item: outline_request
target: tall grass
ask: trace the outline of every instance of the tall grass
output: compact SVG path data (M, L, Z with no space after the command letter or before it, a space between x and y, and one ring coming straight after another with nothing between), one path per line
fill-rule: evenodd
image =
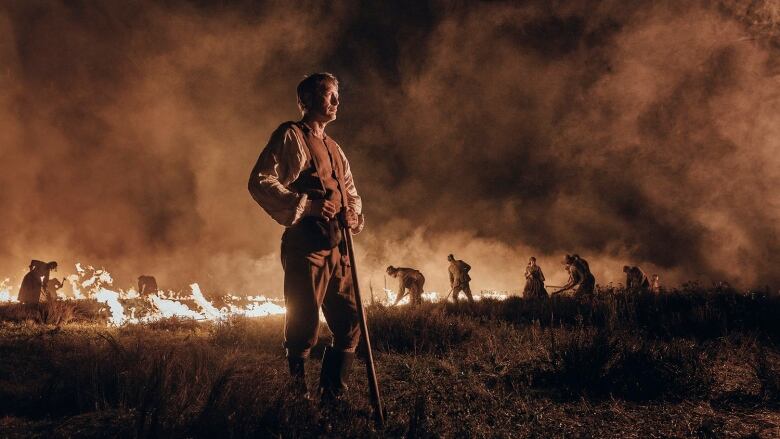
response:
M162 437L466 437L509 436L524 428L522 436L560 436L573 415L562 411L551 425L544 414L561 406L584 411L617 405L628 411L635 404L742 404L748 401L752 407L775 407L780 401L780 355L776 343L776 331L767 314L778 310L775 300L754 301L737 295L683 291L664 296L630 296L609 290L587 305L565 297L541 302L514 298L502 302L485 300L471 306L464 304L426 304L420 307L370 307L369 320L389 422L385 431L373 430L362 361L354 364L349 402L325 408L291 397L281 342L283 316L256 319L236 318L214 324L172 319L118 329L77 323L93 309L90 304L42 315L40 307L0 306L0 415L44 425L58 418L65 437L77 430L79 437L100 437L110 430L113 437L143 438ZM723 386L724 357L751 371L749 384ZM318 353L308 363L309 388L315 389L319 366ZM62 325L57 331L33 322ZM669 435L682 435L680 430L671 429ZM328 336L324 330L319 352ZM727 386L728 398L718 392Z

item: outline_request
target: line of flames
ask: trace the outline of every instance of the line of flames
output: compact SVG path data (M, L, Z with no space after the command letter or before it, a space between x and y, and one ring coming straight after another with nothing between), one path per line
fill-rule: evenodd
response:
M194 283L190 285L190 294L186 295L171 291L163 291L143 297L133 288L125 290L112 288L113 279L108 271L76 263L76 273L64 278L71 288L72 295L66 295L61 291L57 291L58 299L66 301L91 299L106 305L110 313L109 323L116 326L138 323L147 323L166 318L175 317L188 318L201 321L212 321L225 319L231 316L262 317L272 315L284 314L286 310L279 300L270 299L264 296L251 296L243 298L231 294L222 298L225 306L218 308L204 296L198 284ZM18 302L17 294L18 286L14 289L9 278L0 281L0 302ZM151 304L152 311L142 316L136 316L138 309L133 306L127 307L121 302L140 298ZM182 301L194 302L198 309L193 309ZM240 301L248 302L240 306L235 303Z
M198 284L194 283L190 285L190 294L185 296L173 291L160 291L156 294L143 297L133 288L112 290L113 279L108 271L76 263L76 273L65 278L72 290L72 297L58 290L58 300L95 300L106 305L111 315L109 323L118 327L126 324L147 323L166 318L175 317L188 318L200 321L213 321L225 319L231 316L261 317L284 314L286 310L281 300L270 299L264 296L250 296L243 298L231 294L222 298L225 306L218 308L204 296ZM153 311L143 316L135 316L138 310L131 305L128 310L122 302L140 298L146 300L152 305ZM0 283L0 302L18 302L17 298L9 278L5 278ZM474 299L489 298L500 300L506 299L508 295L504 293L484 290L480 295L475 295ZM385 298L380 298L379 303L388 306L394 304L397 295L395 291L384 288ZM422 293L422 300L435 303L443 300L436 291ZM199 309L193 309L181 301L194 302ZM408 304L410 299L408 295L400 301L398 305ZM242 306L235 305L240 301L248 302Z
M483 291L479 294L473 294L473 300L478 301L485 299L504 300L511 296L507 293L498 291ZM449 301L453 301L452 296L442 298L437 291L431 291L429 292L423 292L421 296L422 300L425 302L437 303L442 301L446 298ZM379 303L388 306L394 305L397 294L395 291L387 288L383 288L386 298L387 299L380 299ZM399 301L397 305L406 305L410 303L411 298L409 294L407 294Z

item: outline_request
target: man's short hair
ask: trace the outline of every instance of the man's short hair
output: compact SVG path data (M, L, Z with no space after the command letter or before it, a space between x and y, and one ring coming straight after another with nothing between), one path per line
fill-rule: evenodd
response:
M314 73L307 76L297 85L297 100L299 108L302 113L308 112L308 107L311 103L312 98L320 89L324 84L329 82L338 87L338 80L333 74L326 72L319 73Z

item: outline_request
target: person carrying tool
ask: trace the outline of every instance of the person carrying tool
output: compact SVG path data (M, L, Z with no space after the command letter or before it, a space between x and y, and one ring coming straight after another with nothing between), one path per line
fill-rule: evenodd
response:
M387 267L386 272L389 275L399 280L399 284L396 298L392 306L397 305L406 294L408 289L410 296L410 302L413 307L422 304L422 296L425 279L424 275L418 270L412 268L400 267L393 267L392 265Z
M471 266L463 261L461 260L456 260L453 254L449 254L447 258L450 264L448 268L451 291L453 295L453 301L457 303L460 291L464 292L469 302L473 304L474 302L469 283L471 279L469 273Z
M566 255L563 262L565 268L569 274L569 280L566 285L551 294L558 294L571 289L574 293L574 296L580 299L586 299L592 297L595 287L595 278L589 269L587 262L582 263L583 259L570 255Z
M348 160L339 145L325 133L325 126L336 119L339 103L338 79L330 73L315 73L302 80L297 87L298 104L302 114L301 121L284 123L276 129L257 160L249 178L248 189L255 201L276 221L285 227L281 245L281 260L284 271L284 297L287 310L284 331L284 344L295 394L308 398L305 376L305 363L318 337L320 308L333 335L332 344L326 348L322 362L319 387L322 401L340 398L347 388L346 383L360 338L360 321L344 233L336 216L345 210L344 221L354 235L364 228L361 199L358 194Z

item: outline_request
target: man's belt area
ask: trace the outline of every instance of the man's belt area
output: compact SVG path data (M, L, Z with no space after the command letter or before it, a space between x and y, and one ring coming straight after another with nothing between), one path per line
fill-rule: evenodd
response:
M310 216L305 216L299 222L285 230L282 239L285 244L299 251L307 253L331 249L339 246L343 251L346 244L339 223L338 216L328 220L320 217ZM325 199L325 192L320 190L312 190L306 192L310 200Z

